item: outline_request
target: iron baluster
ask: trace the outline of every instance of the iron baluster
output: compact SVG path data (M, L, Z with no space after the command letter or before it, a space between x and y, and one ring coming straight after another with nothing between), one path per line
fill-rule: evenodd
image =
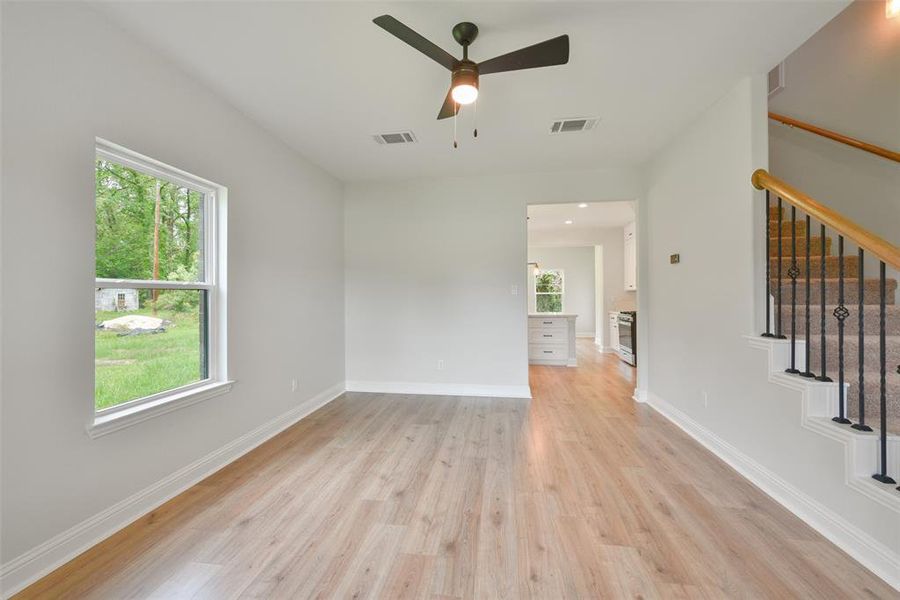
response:
M797 284L796 280L799 273L796 258L797 253L796 242L796 207L791 206L791 251L792 249L791 264L788 274L791 279L791 332L790 355L790 366L785 372L795 374L801 373L796 367L796 290Z
M771 259L770 255L771 223L770 192L766 189L765 194L765 224L766 230L765 234L766 238L765 243L765 263L766 267L765 288L765 332L760 336L771 338L777 337L771 331L771 309L770 305L771 283Z
M777 278L777 284L776 291L777 295L776 318L776 338L781 339L786 339L782 332L782 267L783 245L782 239L783 237L783 202L779 196L777 206L778 232L777 255L777 266L776 270Z
M825 225L821 223L820 228L821 247L820 251L820 344L821 348L820 353L820 357L821 375L815 378L819 381L828 382L834 381L826 375L826 318L825 314L826 304L826 290L825 281L827 272L826 269L826 240L825 236L826 232Z
M886 266L883 260L880 264L879 283L879 351L880 373L880 395L879 404L880 418L879 437L880 471L873 475L874 479L886 484L895 484L895 480L887 475L887 442L886 373Z
M834 417L833 421L843 424L851 424L850 420L846 418L845 410L846 402L845 376L844 369L844 322L849 316L849 311L844 304L844 236L838 236L838 304L833 313L838 323L838 391L839 399L838 416Z
M864 348L864 293L865 289L864 270L864 252L861 246L858 250L858 322L858 394L859 422L850 426L858 430L865 431L872 431L872 428L865 424L865 401Z
M810 263L811 257L811 220L808 214L805 219L806 232L805 233L805 335L805 347L804 364L805 370L800 375L804 377L811 378L816 376L811 370L811 365L810 304L811 282L811 267Z

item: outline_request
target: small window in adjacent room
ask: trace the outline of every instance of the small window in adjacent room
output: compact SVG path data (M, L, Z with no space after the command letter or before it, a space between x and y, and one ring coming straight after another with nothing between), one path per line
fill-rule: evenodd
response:
M219 230L224 220L224 188L114 145L98 140L95 167L95 367L95 425L121 414L130 414L203 393L226 384L224 356L224 296L223 275L224 244L220 244Z
M563 312L564 300L564 276L562 270L554 270L538 270L535 274L535 302L536 312L543 313L559 313Z

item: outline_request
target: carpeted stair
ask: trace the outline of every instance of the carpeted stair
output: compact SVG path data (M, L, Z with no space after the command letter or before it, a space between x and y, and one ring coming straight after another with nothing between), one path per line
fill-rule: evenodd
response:
M818 225L812 224L809 267L810 299L810 370L817 375L822 375L821 356L821 252L824 243L825 255L825 327L826 375L836 381L838 377L838 325L833 313L838 304L839 286L839 260L836 255L837 242L829 237L821 238ZM880 385L879 312L879 282L876 271L866 272L863 282L864 351L863 356L865 423L878 430L879 422ZM847 240L845 244L844 269L844 304L850 314L844 322L844 380L849 384L848 399L848 416L855 424L859 419L859 343L858 334L859 262L855 246ZM796 290L796 328L798 340L806 340L806 220L798 214L796 222L788 221L790 212L786 207L781 227L782 258L781 273L782 312L781 320L782 334L791 337L791 280L788 275L792 262L791 230L793 225L797 233L796 247L798 275ZM889 277L886 281L887 426L889 433L900 434L900 305L895 304L897 281ZM770 210L770 292L777 298L778 288L777 239L778 231L777 208L773 206Z

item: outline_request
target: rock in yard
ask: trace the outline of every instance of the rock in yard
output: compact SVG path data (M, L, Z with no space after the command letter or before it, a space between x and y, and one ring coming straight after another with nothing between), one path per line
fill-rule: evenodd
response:
M136 330L159 330L165 325L169 325L170 322L156 317L141 315L128 315L104 321L99 325L99 329L128 332Z

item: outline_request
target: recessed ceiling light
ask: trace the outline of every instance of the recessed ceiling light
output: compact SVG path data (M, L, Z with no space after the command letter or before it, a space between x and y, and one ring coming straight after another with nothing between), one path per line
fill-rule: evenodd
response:
M589 205L586 203L581 203L577 205L579 206L577 207L581 208L585 208Z
M573 221L571 220L567 220L566 219L565 224L569 225L573 224Z

